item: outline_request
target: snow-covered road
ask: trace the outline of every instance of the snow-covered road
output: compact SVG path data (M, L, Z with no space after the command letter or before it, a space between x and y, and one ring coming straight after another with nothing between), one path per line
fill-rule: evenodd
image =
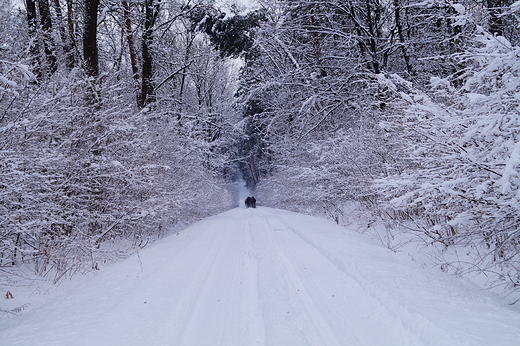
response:
M436 271L423 268L403 255L395 254L362 236L325 220L290 212L266 208L249 209L237 208L216 216L205 219L125 260L105 268L93 278L85 278L72 289L25 315L8 319L0 324L0 345L26 345L268 345L520 345L520 315L500 300L469 283Z

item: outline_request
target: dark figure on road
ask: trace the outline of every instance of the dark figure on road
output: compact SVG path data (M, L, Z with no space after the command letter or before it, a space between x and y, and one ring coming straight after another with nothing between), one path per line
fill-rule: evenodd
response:
M247 197L245 201L245 204L247 208L256 208L256 199L253 197Z

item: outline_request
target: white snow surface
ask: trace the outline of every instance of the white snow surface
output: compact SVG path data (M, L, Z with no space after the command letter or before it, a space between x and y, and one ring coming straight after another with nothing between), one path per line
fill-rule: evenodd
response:
M143 250L127 259L104 268L95 277L83 277L73 280L66 290L54 295L44 304L19 316L11 317L0 322L0 344L4 346L21 345L278 345L520 345L520 314L499 298L469 282L419 265L404 255L394 253L361 234L341 227L327 220L281 210L260 207L256 209L237 208L203 220Z

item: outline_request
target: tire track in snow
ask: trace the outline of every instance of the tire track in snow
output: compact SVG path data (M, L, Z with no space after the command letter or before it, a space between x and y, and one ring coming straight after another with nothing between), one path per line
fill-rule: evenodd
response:
M298 278L273 239L267 227L267 220L254 215L250 221L254 245L259 254L259 276L258 280L263 312L264 322L266 326L266 345L345 345L345 335L342 340L338 340L331 331L328 325L313 304L309 293L303 290L303 286L298 282ZM355 344L354 332L352 331L348 340L351 345Z
M256 209L235 209L200 222L141 251L141 257L134 256L103 269L94 278L85 278L71 290L27 315L18 317L0 332L0 344L12 346L125 345L131 346L162 345L188 346L201 345L247 346L252 345L280 346L325 345L359 346L428 345L517 345L520 338L520 315L477 289L449 276L420 268L405 258L397 257L356 233L348 231L324 220L290 212L262 208Z
M260 297L258 289L258 255L253 245L253 239L249 219L245 219L242 225L243 242L241 249L241 257L242 265L240 287L239 298L240 296L240 336L239 345L265 345L265 327L262 315L262 309L260 303Z
M356 296L366 296L365 306L371 305L377 309L377 305L384 309L379 312L386 316L380 320L383 324L392 319L400 325L385 326L371 322L366 326L364 335L371 337L370 328L375 325L386 328L388 339L381 341L386 345L391 345L390 339L396 345L419 345L472 345L471 341L459 339L444 328L439 327L436 322L417 311L410 311L410 305L405 305L393 297L388 290L370 277L361 273L359 269L335 257L316 244L307 236L293 227L287 220L281 217L276 213L268 213L272 220L275 219L293 235L306 244L307 249L301 251L307 255L312 252L318 252L324 261L320 268L326 268L326 262L333 266L346 277L349 283L359 288ZM286 253L296 255L292 249L296 240L294 238L282 240L286 247ZM401 333L395 333L395 329L401 327ZM379 343L368 342L370 345ZM276 227L281 228L271 224L271 228ZM393 333L396 338L390 338ZM381 335L381 332L374 335Z
M225 246L226 240L221 233L215 231L222 222L221 218L211 218L207 219L207 224L198 223L196 233L189 226L186 232L181 231L179 234L190 241L166 261L161 262L160 267L161 271L148 273L149 280L143 281L148 285L153 284L157 289L168 285L172 290L162 299L154 304L151 310L161 317L151 319L156 324L147 327L153 330L152 340L142 340L146 344L150 342L154 345L164 344L164 340L176 340L181 336L190 320L187 316L193 313L193 307L201 293L208 273L216 264L213 257ZM173 269L167 265L174 265ZM135 344L134 341L127 344Z
M292 268L302 283L309 291L314 292L312 299L339 338L345 338L345 328L357 331L363 338L358 337L352 345L376 345L380 344L391 345L419 345L424 344L414 330L402 325L401 321L378 298L373 296L358 279L338 267L329 258L301 239L287 223L277 218L283 228L278 225L270 225L272 229L284 229L278 233L277 240L284 253L289 256ZM374 333L375 329L379 332Z
M207 245L212 245L211 241L201 243L199 239L212 238L211 232L219 218L209 218L198 224L198 232L191 234L190 228L141 251L140 256L134 255L127 259L100 270L94 278L80 278L85 284L69 289L67 294L58 296L40 309L45 311L43 320L40 312L21 317L25 319L25 323L3 334L6 339L10 333L21 335L16 342L5 345L49 345L58 346L103 344L108 345L160 345L171 335L172 312L176 311L176 300L172 300L170 295L183 291L178 278L182 271L173 270L166 264L177 263L194 249L201 250ZM156 295L168 284L172 290L166 295ZM48 335L49 331L55 331L50 342ZM187 268L191 264L196 265L196 261L186 263ZM148 256L152 253L158 254L153 256ZM82 310L77 309L79 303Z
M316 296L320 291L316 289L316 286L312 287L305 282L309 273L302 275L301 270L297 269L293 261L290 261L286 255L290 253L290 247L284 242L284 246L280 246L280 241L283 230L275 231L278 229L271 225L270 219L264 216L265 222L264 232L267 232L268 236L269 242L276 251L291 282L296 295L304 308L312 318L312 322L317 330L320 334L321 339L319 344L324 345L363 345L363 343L357 334L356 329L351 325L347 319L342 318L341 332L340 334L334 326L338 320L337 317L333 320L330 319L330 309L335 304L328 304L327 310L323 309L323 300ZM273 232L269 232L272 228ZM306 269L303 265L302 268Z
M210 344L215 341L214 330L199 330L199 327L204 327L203 320L212 319L212 322L205 327L211 326L215 329L215 324L223 328L224 321L219 321L208 315L215 311L215 305L221 301L215 297L215 292L210 291L216 287L219 287L225 283L221 281L217 282L218 271L224 264L222 260L225 253L224 249L229 246L227 241L230 237L230 232L228 230L220 232L212 247L205 255L201 267L196 273L191 281L190 289L188 295L179 299L182 303L182 312L178 315L186 317L183 323L178 329L180 333L176 340L175 345L190 345L193 339L200 341L205 340L206 344Z
M199 288L197 293L191 296L191 302L185 306L190 312L174 345L264 345L264 338L263 322L261 318L256 279L256 264L251 250L251 242L248 238L248 229L246 225L246 219L231 219L227 222L219 224L217 231L220 235L217 239L218 244L206 257L204 267L192 285Z

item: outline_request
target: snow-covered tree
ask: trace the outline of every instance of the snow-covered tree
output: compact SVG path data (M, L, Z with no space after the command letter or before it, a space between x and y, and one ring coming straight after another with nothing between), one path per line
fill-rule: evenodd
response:
M0 132L1 136L0 197L0 265L6 272L23 267L55 281L79 270L97 268L104 260L127 253L132 246L144 246L177 225L187 223L226 209L234 205L225 177L229 148L234 130L232 65L224 61L199 36L191 48L180 45L180 51L168 46L168 40L176 35L190 36L183 28L179 8L171 4L168 15L159 16L162 31L154 31L153 58L154 70L147 78L153 79L156 101L142 111L137 108L135 80L127 45L128 31L121 7L103 1L95 30L79 30L90 38L83 47L87 52L83 64L75 68L69 64L59 63L54 73L36 83L36 78L22 60L30 35L22 30L17 41L11 37L16 30L0 31L4 49L0 51ZM7 24L16 27L15 22L28 23L15 12L1 9ZM65 49L55 49L58 61L67 62ZM184 91L180 93L176 78L185 77ZM87 18L73 6L73 13L88 22ZM175 75L175 61L183 68ZM117 245L119 238L131 246ZM89 51L96 44L99 54Z
M397 81L388 84L396 93L400 91L404 101L409 104L404 118L381 124L408 146L407 156L408 163L401 174L392 176L381 181L384 193L392 197L389 210L398 218L412 221L411 229L435 242L441 243L447 247L463 245L471 259L470 269L487 270L494 272L493 279L516 288L520 282L520 250L519 246L520 210L520 104L518 98L520 91L520 48L511 45L504 37L491 35L483 29L475 35L476 46L459 57L468 68L463 76L465 81L462 87L454 89L446 79L433 78L431 82L432 90L427 93L413 89L411 85L394 76Z

